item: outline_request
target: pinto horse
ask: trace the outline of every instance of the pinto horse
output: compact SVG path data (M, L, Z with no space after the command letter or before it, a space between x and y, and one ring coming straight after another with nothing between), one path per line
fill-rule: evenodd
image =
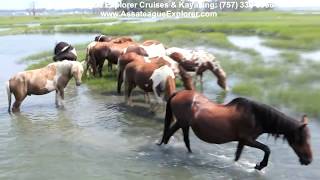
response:
M7 92L9 105L8 110L10 114L11 102L11 94L13 93L15 97L15 101L12 108L13 112L20 112L20 106L24 99L29 95L41 95L46 94L55 90L56 92L56 102L55 100L57 106L63 106L64 93L64 89L67 85L71 78L74 77L76 81L76 85L79 86L81 83L81 79L83 71L82 63L75 61L71 61L66 60L58 62L52 63L44 67L39 69L21 72L13 76L7 83Z
M58 61L68 60L72 61L76 61L77 59L77 53L74 47L71 45L65 42L60 42L55 46L54 50L54 54L53 59L55 62Z
M208 70L210 70L217 78L217 84L222 88L225 90L228 90L227 82L226 81L226 77L227 77L225 72L220 65L218 61L216 61L214 56L211 54L205 51L201 50L193 51L185 49L173 47L171 48L166 49L166 54L170 57L176 61L182 66L189 72L194 72L197 78L198 75L200 78L201 88L203 84L202 76L203 78L203 73ZM196 80L195 83L197 82Z
M189 137L189 127L191 127L197 137L206 142L210 143L221 144L233 141L239 141L235 155L235 162L239 159L244 146L248 146L262 150L265 153L262 161L254 167L259 170L267 166L270 153L269 147L261 143L256 140L261 134L266 133L274 135L277 139L281 134L288 142L291 147L297 155L302 165L309 165L312 161L312 152L310 144L310 138L309 129L307 126L307 117L304 115L301 121L297 121L290 117L267 105L263 104L243 98L237 98L225 105L221 105L210 101L201 94L194 91L183 90L172 95L167 102L163 136L159 146L163 143L167 144L170 138L178 129L182 128L185 144L189 152L191 152ZM175 116L176 121L171 125Z
M149 92L153 92L157 100L158 104L161 104L162 102L160 95L161 92L165 92L164 99L167 100L171 94L175 92L176 88L174 71L173 73L172 69L168 65L163 62L152 60L150 62L136 61L129 63L126 67L124 71L125 91L125 101L130 105L132 104L131 97L131 93L133 89L137 86L141 89L148 95Z

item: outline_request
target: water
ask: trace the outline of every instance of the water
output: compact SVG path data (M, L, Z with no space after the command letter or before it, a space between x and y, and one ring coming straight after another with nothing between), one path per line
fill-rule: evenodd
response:
M310 122L314 155L314 161L311 165L306 167L299 164L298 159L289 146L280 140L275 143L271 137L268 141L265 135L259 139L271 148L271 155L268 167L261 172L255 171L253 168L256 162L262 159L263 154L260 150L245 148L240 161L234 164L233 160L236 144L232 143L221 145L207 144L197 139L193 133L190 135L192 154L188 154L179 131L168 145L159 147L156 145L162 134L162 113L155 117L149 113L147 107L139 105L131 108L123 105L123 97L112 94L99 94L83 86L77 88L70 84L66 90L66 95L65 109L56 109L54 103L54 94L28 97L22 106L22 113L10 116L7 112L7 99L4 91L0 90L0 179L80 179L202 179L320 179L319 169L320 127L319 123L315 121ZM74 43L90 41L94 35L19 35L17 36L2 36L0 48L2 63L0 71L0 84L4 83L10 75L26 67L14 63L23 57L44 50L52 49L55 42L61 39ZM208 74L205 78L205 94L212 99L217 98L215 92L219 92L217 85L208 79L213 77ZM226 99L229 100L232 96L228 95Z
M235 45L241 48L251 48L255 50L260 53L263 57L267 58L271 58L276 56L281 52L277 49L276 49L265 46L262 44L264 40L257 36L228 36L228 40Z

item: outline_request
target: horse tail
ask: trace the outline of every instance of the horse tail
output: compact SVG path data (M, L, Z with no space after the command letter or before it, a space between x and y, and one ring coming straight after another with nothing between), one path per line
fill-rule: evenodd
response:
M161 145L163 143L167 144L166 138L165 140L168 131L170 127L171 123L173 120L173 116L172 112L171 105L170 106L172 98L178 93L176 92L175 92L168 98L166 106L166 112L165 116L164 125L163 136L161 142L157 145Z
M11 110L11 100L12 102L11 97L11 92L10 85L10 81L7 81L6 84L6 88L8 99L8 111L10 114Z

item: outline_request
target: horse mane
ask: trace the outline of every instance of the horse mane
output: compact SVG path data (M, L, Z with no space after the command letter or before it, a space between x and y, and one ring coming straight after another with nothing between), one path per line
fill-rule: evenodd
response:
M260 103L244 98L236 98L226 105L229 106L236 105L237 109L241 109L246 115L252 114L255 122L256 122L256 126L260 126L262 129L264 133L268 133L272 135L277 139L278 138L279 138L282 134L284 139L292 138L293 134L292 132L298 128L300 124L299 121L296 120L288 116L276 109L268 105Z

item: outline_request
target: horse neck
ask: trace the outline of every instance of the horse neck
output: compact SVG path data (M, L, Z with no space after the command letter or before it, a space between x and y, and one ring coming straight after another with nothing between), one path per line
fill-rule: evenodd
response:
M165 92L165 96L166 102L170 96L176 91L176 86L174 78L173 78L170 76L168 76L166 82Z
M58 73L62 75L66 75L71 76L71 70L74 62L70 61L61 61L63 62L59 62L57 65L57 69Z
M256 120L260 121L261 124L264 132L267 133L275 135L276 137L279 135L283 135L286 137L290 136L293 131L299 127L299 122L281 113L276 110L265 110L267 109L263 110L266 111L261 115L263 116L255 115L259 117L257 118L256 116Z
M180 75L183 82L183 84L186 90L193 90L195 89L192 81L192 76L188 74L186 70L180 65L178 65L179 71L179 75Z

